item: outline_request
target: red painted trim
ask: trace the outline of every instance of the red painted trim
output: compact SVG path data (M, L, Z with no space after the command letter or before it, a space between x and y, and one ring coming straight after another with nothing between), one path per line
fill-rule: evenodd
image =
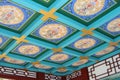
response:
M63 75L62 80L66 80L66 76L64 76Z
M45 80L45 74L43 73L37 72L37 80Z
M0 77L3 78L11 79L20 80L45 80L45 74L43 73L37 72L36 75L37 73L37 78L36 79L34 78L26 77L18 76L14 75L16 76L12 75L6 74L1 74L0 72ZM89 80L88 71L88 69L86 68L82 69L81 70L81 76L76 77L76 78L70 80ZM66 76L64 76L63 75L62 80L66 80Z
M83 68L82 70L81 68L81 75L75 78L71 79L72 80L89 80L88 69L87 68Z

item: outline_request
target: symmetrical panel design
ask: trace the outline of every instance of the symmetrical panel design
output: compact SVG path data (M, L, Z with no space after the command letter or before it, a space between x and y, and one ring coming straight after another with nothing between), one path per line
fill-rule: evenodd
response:
M120 63L119 65L120 61L120 55L117 55L113 57L100 62L89 67L88 66L89 76L90 80L96 80L109 76L117 73L120 72Z
M72 34L77 30L64 24L54 20L50 19L49 19L41 25L40 24L40 28L39 26L35 31L33 31L31 35L41 39L43 39L47 40L51 42L58 43L65 38L66 38Z
M66 76L66 80L70 80L75 78L81 76L81 71L77 71L75 72L70 75Z
M62 77L49 74L45 74L45 79L48 80L52 80L50 79L57 80L61 80Z
M88 62L89 62L88 58L83 58L81 59L71 65L74 67L76 67L87 63Z
M114 46L110 46L104 49L99 52L98 52L92 56L98 57L101 57L102 56L110 53L113 52L118 49L118 48Z
M5 36L1 35L0 36L0 49L2 50L5 46L10 40L11 39Z
M113 19L100 26L100 28L99 29L110 35L115 36L113 37L119 36L120 32L120 23L119 25L120 21L120 15L117 16Z
M4 58L3 61L14 64L18 64L21 65L25 64L25 62L21 60L18 60L10 58L6 57L8 58Z
M35 64L34 67L36 68L43 69L47 69L48 70L52 68L52 67L41 64Z
M27 1L21 0L0 0L0 64L1 66L5 66L23 69L32 70L32 71L48 73L56 75L63 76L70 74L75 71L80 70L80 69L91 65L99 61L103 60L116 54L120 53L120 23L119 25L120 9L119 0L25 0ZM108 63L110 62L106 60L106 61L103 62L105 67ZM108 65L105 69L110 68Z
M99 0L101 1L97 0L83 0L85 1L81 0L71 0L68 4L63 7L63 11L64 10L73 15L80 18L85 21L87 21L87 22L91 20L97 16L102 13L106 10L108 9L116 3L114 0Z
M64 62L73 58L75 57L70 55L69 55L62 52L58 52L60 53L53 53L52 55L45 59L45 61L53 62L58 63L64 63Z
M20 69L16 69L4 67L0 67L0 73L12 75L21 76L33 78L34 78L38 77L36 76L36 72L26 71Z
M77 40L68 46L68 47L79 50L79 51L84 52L85 52L96 46L100 45L103 41L95 37L87 35L88 36L85 36Z
M1 0L0 3L0 24L5 27L15 30L19 30L21 28L23 28L21 27L25 24L26 20L27 22L28 20L34 13L34 11L23 7L17 5L7 0Z
M40 54L45 51L45 48L31 44L27 43L23 43L19 44L15 49L14 48L12 52L18 54L27 55L25 56L35 57L39 55Z

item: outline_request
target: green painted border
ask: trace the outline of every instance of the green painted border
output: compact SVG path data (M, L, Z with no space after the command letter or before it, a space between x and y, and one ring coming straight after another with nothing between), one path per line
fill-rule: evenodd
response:
M4 51L6 49L4 48L8 48L7 47L11 42L12 44L13 39L9 38L0 48L0 51Z
M71 14L67 12L62 9L67 3L60 8L57 12L62 14L70 18L72 18L72 19L85 25L88 26L93 23L97 20L104 16L116 8L120 6L120 0L114 0L118 3L116 4L109 9L108 9L104 12L100 14L100 15L96 17L92 20L88 22L86 22L83 20L75 16L74 16ZM70 2L69 0L68 2Z
M97 31L113 39L114 39L120 36L120 34L116 36L114 36L101 29L97 28L96 31Z
M120 50L120 48L117 49L112 51L106 54L99 56L101 57L97 56L99 57L92 55L92 57L99 58L100 58L108 54L115 52L116 50Z
M62 39L56 43L55 43L43 38L44 39L37 37L39 36L36 36L32 34L36 29L32 31L32 33L28 36L42 41L43 41L54 44L55 45L56 45L63 42L65 40L72 36L76 33L80 31L66 24L59 21L56 22L59 22L64 25L66 25L73 29L74 30L73 33L72 33L68 36ZM40 23L40 26L45 23L44 21L41 25ZM39 26L38 27L39 29Z
M12 50L11 51L9 54L13 54L22 56L30 58L35 59L42 55L50 49L46 49L41 53L34 57L29 56L18 53L12 51L16 48L16 47ZM18 45L17 44L17 46L18 46Z
M35 15L30 18L32 19L30 19L22 26L21 27L19 30L15 30L7 27L5 26L0 25L1 28L6 29L10 31L16 32L17 33L21 33L24 29L28 27L28 24L29 26L31 22L35 20L33 19L36 19L40 14L39 13L35 13Z
M26 7L16 3L9 0L9 2L10 2L17 5L22 7L26 9L28 9L34 11L34 14L30 17L29 18L23 25L22 24L18 30L15 30L8 27L1 25L0 26L1 28L9 30L17 33L21 33L24 29L28 27L29 24L37 18L40 14L41 13L38 13L35 11Z
M44 6L48 7L53 3L57 0L51 0L48 2L47 2L43 0L31 0L33 1Z
M84 54L100 46L104 44L106 42L104 41L102 42L98 45L84 52L78 50L70 47L68 46L65 47L65 48L76 51L77 52Z
M76 58L77 57L74 57L62 63L58 63L53 61L45 60L43 60L43 61L56 64L60 64L60 65L70 61Z

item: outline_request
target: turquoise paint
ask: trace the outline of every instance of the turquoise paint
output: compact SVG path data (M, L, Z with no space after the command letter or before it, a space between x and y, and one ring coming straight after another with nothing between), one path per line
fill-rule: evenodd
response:
M54 51L50 50L46 52L37 58L36 57L36 61L41 61L53 54L53 52Z
M61 74L62 73L55 72L54 74L61 76L64 76L69 74L73 72L69 71L67 72L65 72Z
M26 67L27 69L32 67L33 65L31 63L27 63L29 64L25 65L25 69Z
M4 53L7 54L14 48L15 48L15 47L17 44L15 41L11 43L14 43L9 45L11 46L7 46L9 47L5 49L7 50L5 50Z
M98 52L108 47L109 45L109 43L104 43L104 44L98 47L97 47L94 49L86 53L85 56L89 56L93 55Z
M109 43L110 42L114 40L110 38L111 37L105 36L106 35L99 33L101 32L93 31L94 34L92 35L100 39Z
M45 41L35 40L37 39L27 37L26 40L30 41L28 42L32 44L33 44L44 47L49 48L47 49L57 48L56 45L54 45L50 43L44 42Z
M96 58L91 56L90 55L89 60L95 62L99 60L99 58Z
M120 13L120 7L119 7L115 9L103 17L98 20L92 24L88 26L90 30L90 28L96 28L100 26L108 21L112 19L118 15L120 14L119 11Z
M61 43L58 45L58 49L59 47L64 48L66 46L70 44L81 37L80 34L81 36L82 32L77 32L77 33L66 40L65 40Z
M12 38L14 36L19 36L21 35L14 32L12 32L8 30L0 28L0 34L3 35L8 36L6 37Z
M67 54L69 54L77 57L85 55L83 54L78 52L65 48L63 48L63 51Z
M30 68L27 70L38 72L49 73L49 70L44 70L39 68L39 69L34 68Z
M43 10L47 11L49 10L45 7L34 2L29 0L23 1L25 0L11 0L16 3L27 7L28 8L35 10L36 12L40 12L38 11Z
M70 1L68 0L56 0L49 8L50 11L52 8L55 8L56 10L63 6L67 1ZM59 5L58 6L58 4L59 4Z
M80 60L79 56L78 58L75 58L63 64L61 64L65 67L69 66L76 62Z
M34 59L27 57L22 56L10 53L7 55L12 58L21 60L22 59L26 62L35 62L35 59Z
M88 27L84 25L69 18L61 14L56 12L55 15L58 16L57 20L71 26L71 27L75 28L79 30L83 30L81 29Z
M53 52L50 50L42 55L43 56L38 57L36 60L31 58L21 56L13 54L7 54L17 45L15 41L13 41L4 51L9 57L17 59L24 59L24 61L28 62L32 62L39 61L41 62L40 63L48 65L56 68L56 69L53 69L53 74L60 75L62 76L65 75L69 74L73 72L73 70L78 70L84 67L89 66L95 63L96 60L102 60L114 55L120 52L120 50L118 50L102 57L103 58L98 58L90 57L89 60L94 62L91 62L84 65L80 66L76 69L77 68L73 68L69 67L71 64L77 61L78 61L79 58L74 59L67 62L61 65L61 64L50 63L48 62L42 61L40 60L44 60L47 57L51 55ZM120 40L120 37L118 37L114 39L112 39L102 34L97 32L98 31L93 31L94 33L93 37L94 36L103 40L108 43L107 43L104 44L99 47L96 48L85 54L79 53L75 51L70 50L64 47L68 45L80 37L82 36L78 36L83 33L81 32L79 32L75 34L75 35L59 44L58 46L48 43L46 43L42 41L36 40L29 37L25 38L30 41L28 42L36 45L45 47L49 49L62 47L64 52L71 55L78 57L83 56L89 56L94 54L99 51L97 50L102 50L108 46L108 44L110 41L116 41ZM104 23L110 20L119 14L120 8L119 6L118 8L117 8L109 13L105 16L100 19L89 26L88 27L69 18L59 13L55 12L55 15L58 16L58 19L56 20L66 24L79 30L82 30L84 28L88 29L92 28L96 28L103 24ZM62 1L56 0L56 2L52 4L49 8L47 8L34 2L30 0L25 0L27 1L21 0L12 0L12 1L27 7L36 11L36 12L40 12L38 11L43 10L48 11L54 8L58 9L65 4L68 0L60 0ZM38 27L38 26L44 21L40 20L43 16L44 15L40 15L33 23L28 26L28 28L21 33L23 34L19 34L12 32L8 31L10 30L1 29L0 27L0 34L2 34L10 38L14 37L12 36L20 37L22 35L28 36L32 31L34 29ZM30 68L33 66L30 63L25 66L20 66L4 63L0 63L0 65L5 66L14 66L16 68L28 68L28 70L37 71L35 72L39 71L42 72L49 73L49 71L40 69L38 69ZM57 67L63 67L63 66L67 67L69 71L63 74L59 73L56 72L56 71ZM56 5L59 3L61 5ZM117 46L120 48L120 45ZM29 28L32 27L34 28Z
M0 62L0 66L12 67L13 68L25 69L25 67L24 66L12 64L4 62Z
M42 61L39 63L46 65L53 67L57 68L55 67L61 67L61 64L57 64L44 61Z
M118 41L120 42L120 36L114 39L115 42Z
M119 53L120 53L120 49L118 50L117 50L104 56L99 59L100 61L110 57L115 55Z
M22 33L21 35L23 35L28 36L32 31L38 27L39 27L40 24L44 22L41 20L40 19L44 16L40 15L37 19L30 24ZM32 27L32 28L31 29L31 27Z

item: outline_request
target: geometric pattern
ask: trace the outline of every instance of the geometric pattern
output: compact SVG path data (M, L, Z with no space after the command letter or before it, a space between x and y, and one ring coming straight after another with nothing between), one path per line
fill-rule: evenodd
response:
M61 79L62 77L61 76L57 76L49 74L45 74L45 80L52 80L50 79L57 80L63 80Z
M89 62L88 59L82 59L72 64L73 67L76 67L86 63Z
M110 53L113 52L119 48L112 46L106 48L105 49L100 51L101 52L98 52L92 56L96 57L101 57L102 56Z
M119 24L120 20L118 19L120 19L120 15L117 16L113 19L112 19L104 24L102 25L101 25L99 29L110 35L114 37L119 36L120 32L120 28L119 30L120 25Z
M96 0L95 1L93 0L89 1L85 0L84 1L80 0L71 0L68 4L63 7L63 11L64 10L70 14L71 14L87 22L88 22L93 19L97 16L104 12L104 11L108 9L112 6L116 4L115 0L100 0L102 1Z
M3 61L6 62L14 64L23 65L25 65L25 62L21 60L17 60L10 58L4 58Z
M101 61L116 54L120 53L120 39L119 34L120 36L119 18L120 12L119 0L89 0L91 1L85 0L25 0L27 1L21 0L0 0L0 56L0 66L12 67L15 68L25 69L38 72L42 72L51 74L59 76L64 76L70 74L73 72L89 66L97 62L97 61ZM76 11L82 7L77 5L82 4L84 3L87 5L81 6L85 9L86 15L84 15L84 18L74 14L75 13L73 12L79 13ZM70 5L70 10L75 8L74 12L66 11L64 8L68 5ZM86 6L90 8L83 7ZM82 13L79 14L83 15ZM77 3L80 2L79 4Z
M42 39L47 40L51 42L58 43L64 39L65 38L66 38L72 34L77 30L75 29L70 27L57 21L50 19L49 18L46 22L39 26L41 27L38 28L34 31L33 31L31 35L34 37L36 37Z
M45 51L45 48L31 44L27 43L22 43L20 44L14 49L12 51L13 54L18 54L27 56L31 57L35 57L39 55Z
M62 63L61 64L75 57L70 55L60 52L62 53L58 52L60 53L52 53L54 54L45 59L45 61L58 63Z
M87 35L87 36L82 37L77 40L68 46L70 47L70 48L79 50L81 52L85 52L96 46L101 45L99 44L103 43L103 41L93 36L91 36ZM84 47L81 47L82 46Z
M11 40L7 37L2 35L0 35L0 49L2 50L5 46L6 43L7 45L10 41Z
M40 64L35 64L34 67L42 69L51 69L51 67L49 66L44 65Z
M120 63L119 65L120 61L120 54L117 55L112 57L100 62L89 67L88 66L89 75L89 79L92 80L96 80L101 79L105 77L110 76L114 74L116 74L120 72Z
M70 80L75 78L81 76L81 71L77 71L71 74L66 76L66 80Z
M20 30L21 27L22 29L22 27L25 23L27 21L33 16L34 12L33 10L27 9L23 7L17 5L12 2L11 2L7 0L1 0L0 3L1 8L0 6L1 11L0 9L1 12L2 10L2 13L0 13L1 17L0 18L0 23L2 27L3 25L3 27L15 30Z
M5 67L3 67L1 65L0 69L0 73L5 74L17 76L21 76L33 78L36 78L37 76L36 72L26 71L21 69L17 69Z

